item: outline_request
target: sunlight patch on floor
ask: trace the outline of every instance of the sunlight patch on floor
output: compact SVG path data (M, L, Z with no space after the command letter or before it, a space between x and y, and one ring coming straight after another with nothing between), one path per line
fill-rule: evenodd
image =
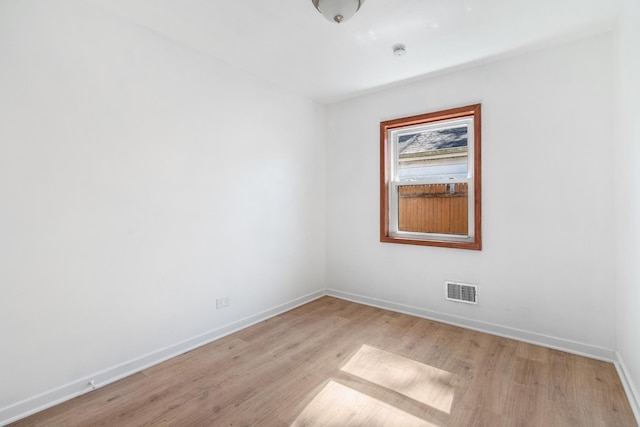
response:
M291 425L296 427L309 426L361 426L374 427L378 426L393 427L439 427L388 404L334 381L329 381L326 385L315 397Z
M358 351L345 365L342 369L343 371L394 391L446 413L450 413L454 397L454 389L451 383L453 377L451 373L401 356L366 345L363 345Z

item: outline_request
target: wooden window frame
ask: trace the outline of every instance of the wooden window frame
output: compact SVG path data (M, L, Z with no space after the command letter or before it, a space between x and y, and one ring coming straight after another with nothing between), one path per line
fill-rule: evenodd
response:
M481 250L482 246L481 213L481 104L473 104L473 105L380 122L380 242L443 247L476 250ZM392 130L448 120L469 117L473 119L473 237L466 241L445 240L436 238L428 233L411 233L415 234L423 234L423 236L395 236L390 233L390 204L391 162L396 160L390 159L390 144L394 142L389 140L389 135Z

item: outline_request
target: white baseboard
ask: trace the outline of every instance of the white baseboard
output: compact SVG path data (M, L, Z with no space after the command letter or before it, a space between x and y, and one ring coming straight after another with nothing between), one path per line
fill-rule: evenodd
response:
M566 352L609 362L616 362L616 354L614 350L555 337L490 323L457 316L435 311L349 293L332 289L327 289L327 295L346 300L428 319L486 333L542 346Z
M616 357L615 366L628 398L631 407L636 419L637 424L640 425L640 394L632 381L625 364L620 354L616 350Z
M88 382L93 378L98 389L99 388L191 350L312 301L326 295L354 302L437 321L469 329L539 345L583 356L614 363L620 377L637 420L640 425L640 396L629 377L623 361L618 353L614 350L503 326L416 307L331 289L317 291L240 320L228 324L192 338L74 381L67 384L0 409L0 427L91 391Z
M88 385L90 379L94 379L97 389L104 386L206 344L265 320L326 295L325 290L320 290L288 302L212 330L189 339L93 374L87 377L81 378L59 387L0 409L0 427L91 391Z

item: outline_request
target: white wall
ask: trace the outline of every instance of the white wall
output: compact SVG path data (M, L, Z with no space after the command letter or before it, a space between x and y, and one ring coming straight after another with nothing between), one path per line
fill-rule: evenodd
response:
M277 88L76 0L3 0L0 5L0 410L21 401L128 361L324 289L324 108ZM216 311L215 298L231 297L231 307Z
M337 291L451 315L584 344L595 348L615 349L615 285L612 134L613 78L611 35L605 35L489 63L395 87L330 106L327 111L327 286ZM379 243L379 121L482 102L483 251L474 251ZM444 301L444 281L448 279L480 285L480 306L472 306Z
M617 345L620 359L626 368L626 373L636 401L636 415L640 420L640 396L639 392L640 380L640 267L638 261L640 257L640 166L640 88L640 52L638 44L640 40L640 2L636 0L622 0L617 37L617 83L619 107L617 117L617 126L615 175L617 192L616 197L617 243Z

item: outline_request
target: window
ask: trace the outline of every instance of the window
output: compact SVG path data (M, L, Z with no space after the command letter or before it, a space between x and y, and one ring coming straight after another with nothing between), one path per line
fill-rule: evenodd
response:
M380 175L381 241L386 242L449 247L480 250L481 246L481 105L477 104L470 106L381 122L380 129L381 170Z

